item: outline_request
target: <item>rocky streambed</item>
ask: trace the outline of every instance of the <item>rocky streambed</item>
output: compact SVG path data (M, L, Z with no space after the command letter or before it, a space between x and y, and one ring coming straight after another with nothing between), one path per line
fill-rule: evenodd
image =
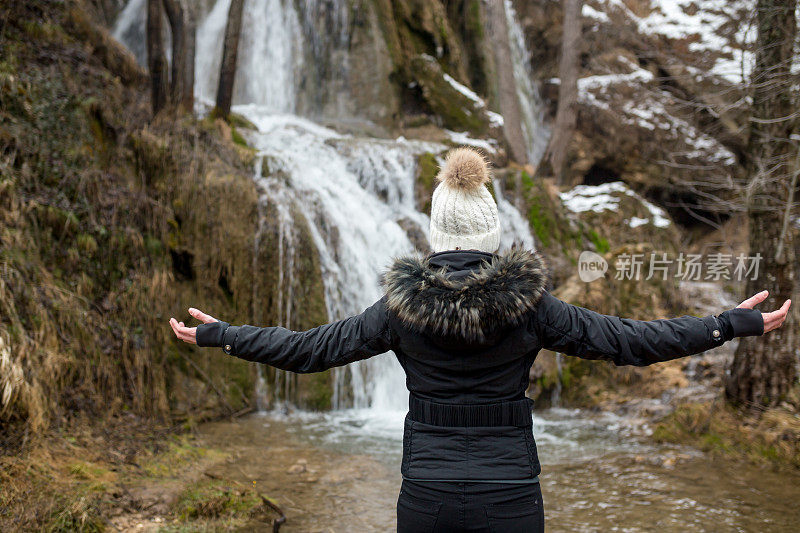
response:
M647 443L647 421L579 410L553 409L537 412L534 428L544 469L541 476L549 531L764 531L795 532L800 516L796 503L800 497L800 474L777 472L742 463L711 458L690 448ZM378 412L370 410L347 410L327 413L258 414L237 420L206 424L200 427L199 438L207 446L224 450L228 458L207 469L209 475L233 479L274 497L289 518L281 532L393 531L396 499L401 479L399 473L402 412Z

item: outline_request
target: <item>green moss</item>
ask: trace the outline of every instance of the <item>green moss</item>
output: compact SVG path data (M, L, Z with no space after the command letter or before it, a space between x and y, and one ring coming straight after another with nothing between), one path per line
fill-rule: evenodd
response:
M466 16L466 26L473 37L477 39L482 39L484 36L484 24L482 18L482 14L480 0L468 0Z
M187 488L179 497L173 508L180 521L186 521L201 518L208 518L212 519L242 516L248 516L264 503L255 491L236 490L219 481L212 481Z
M30 37L37 40L52 42L62 42L65 38L65 34L63 29L60 25L49 22L42 22L35 20L30 20L23 23L23 26Z
M489 128L489 121L484 111L476 106L475 102L464 95L444 79L444 72L439 64L430 55L420 55L413 58L410 63L410 67L412 75L420 85L423 97L432 112L441 118L445 127L460 131L467 131L478 136L484 135Z
M325 372L313 374L307 376L305 385L306 391L302 403L306 408L314 410L327 410L332 407L333 389L333 374L330 370Z
M590 240L595 246L596 249L599 254L605 254L610 250L610 246L608 240L602 237L593 229L588 229L588 236Z
M237 113L231 112L228 118L228 121L232 128L241 128L253 130L258 130L257 126L250 121L245 117Z
M416 202L419 209L425 213L430 214L431 202L432 193L435 187L435 179L439 170L439 166L435 154L427 152L420 155L417 161L417 177L415 187Z
M249 145L244 137L239 133L235 127L231 127L232 140L235 144L248 149L253 149Z
M92 235L85 233L80 233L77 237L76 241L78 248L84 256L90 256L94 255L98 248L98 244Z
M97 480L98 478L102 478L111 474L111 472L104 467L94 464L81 461L82 462L76 462L69 466L69 474L76 478L83 480Z
M652 436L656 441L696 446L708 452L746 458L757 463L769 463L773 465L800 468L800 449L795 415L778 409L759 414L757 418L716 401L710 404L687 403L682 405L656 425Z
M92 487L83 486L71 491L67 494L56 495L55 504L48 512L40 531L48 533L99 533L106 530L106 522L100 512L99 507L101 492Z
M549 248L552 243L552 238L559 233L553 209L547 201L546 194L542 189L535 184L533 178L523 169L521 177L524 196L528 209L527 214L529 223L533 230L539 243L545 248Z
M140 461L140 465L144 473L149 476L155 478L170 477L174 476L187 466L208 455L218 453L212 450L195 445L185 436L178 436L170 439L165 450Z

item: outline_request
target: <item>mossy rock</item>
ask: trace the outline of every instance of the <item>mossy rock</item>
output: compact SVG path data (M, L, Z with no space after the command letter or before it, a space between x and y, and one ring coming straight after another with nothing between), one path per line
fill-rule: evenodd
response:
M231 112L228 117L228 121L231 126L235 128L240 128L252 130L257 131L258 127L245 117L244 116L234 112Z
M294 242L294 247L283 249L283 255L292 252L292 256L281 259L281 231L286 231L277 222L279 218L276 205L268 200L263 206L260 215L262 223L255 263L256 267L251 292L255 295L253 319L262 325L280 325L296 331L306 330L328 322L327 309L319 255L311 234L308 220L297 206L291 207L292 221L289 229L291 236L282 238ZM264 367L263 371L267 382L277 393L278 398L288 400L303 407L317 410L330 409L333 390L333 379L332 372L298 375ZM293 272L280 271L292 264ZM275 398L275 394L270 393L269 399ZM284 398L288 389L290 397ZM272 176L277 180L281 176Z
M402 86L413 80L410 67L411 60L418 54L427 54L437 57L447 69L460 79L466 79L466 64L468 59L464 53L461 41L453 28L444 3L440 0L374 0L374 5L387 47L397 74L397 80Z
M411 74L419 85L424 100L431 112L440 118L444 127L459 131L466 131L476 136L481 136L487 134L490 128L490 121L484 103L475 101L461 92L448 81L440 64L432 56L425 54L421 54L413 57L410 63Z
M234 524L242 525L241 520L256 516L263 519L276 517L276 512L266 505L261 495L251 488L234 487L222 480L211 480L192 485L179 494L177 501L172 505L172 510L181 522L196 522L204 530L209 529L216 530L222 525L230 526ZM213 527L216 521L220 521L219 526Z

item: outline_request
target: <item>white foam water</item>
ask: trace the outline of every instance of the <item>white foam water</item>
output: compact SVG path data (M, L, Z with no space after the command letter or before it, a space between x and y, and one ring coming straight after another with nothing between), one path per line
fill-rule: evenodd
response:
M504 4L509 36L509 40L517 95L520 106L523 135L526 142L529 162L534 166L538 165L543 155L550 137L550 130L544 118L544 105L533 77L531 55L526 43L523 32L511 0L504 0Z

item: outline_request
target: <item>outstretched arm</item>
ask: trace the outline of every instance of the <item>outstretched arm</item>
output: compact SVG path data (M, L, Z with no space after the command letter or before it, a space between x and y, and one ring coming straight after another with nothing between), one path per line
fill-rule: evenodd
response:
M766 290L741 303L737 308L715 315L703 317L683 316L678 318L647 321L642 321L606 315L566 303L545 292L538 304L533 326L544 348L587 359L603 359L612 361L617 365L644 366L702 352L718 346L735 337L759 335L781 326L792 302L787 301L780 309L771 313L762 313L752 308L769 296Z
M382 298L359 315L304 331L298 332L279 327L232 326L225 322L219 321L195 309L190 309L190 313L204 323L196 328L188 328L173 318L169 322L179 339L202 346L221 346L226 353L249 361L263 363L282 369L302 373L318 372L383 353L393 348L385 303Z

